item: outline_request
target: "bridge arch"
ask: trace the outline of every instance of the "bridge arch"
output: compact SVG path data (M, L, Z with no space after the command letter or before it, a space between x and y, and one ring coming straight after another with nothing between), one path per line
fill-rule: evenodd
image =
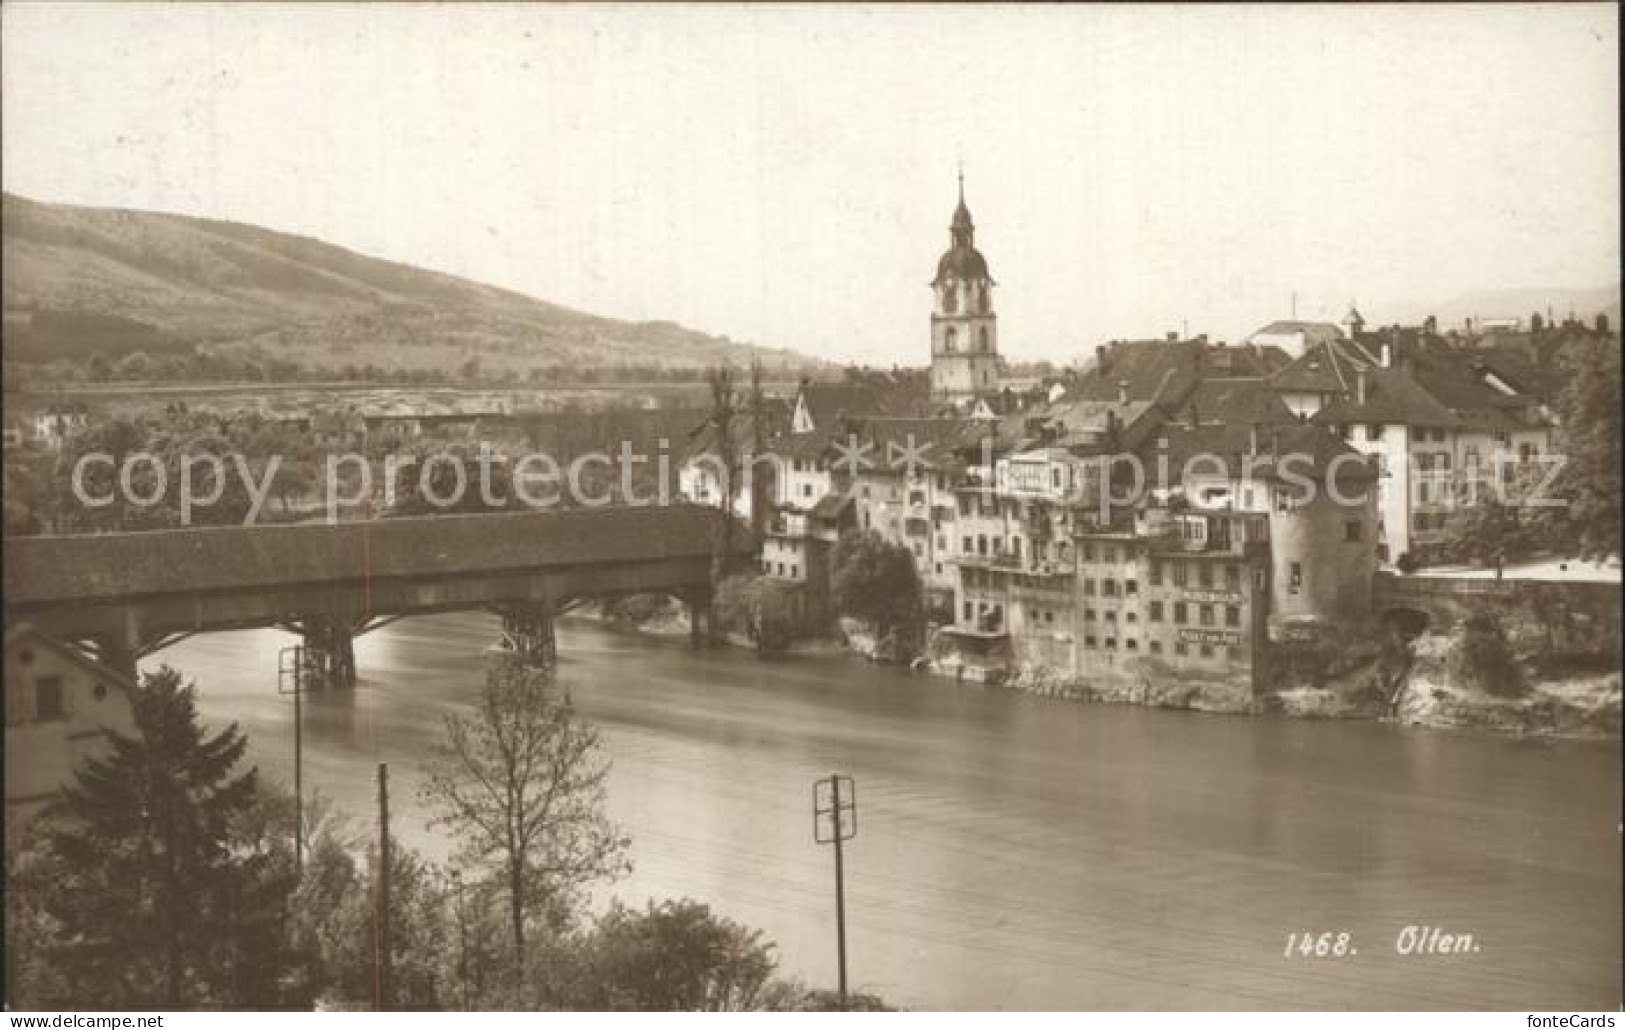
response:
M1418 607L1395 605L1384 610L1379 617L1383 628L1406 641L1414 640L1429 629L1432 619L1428 612Z

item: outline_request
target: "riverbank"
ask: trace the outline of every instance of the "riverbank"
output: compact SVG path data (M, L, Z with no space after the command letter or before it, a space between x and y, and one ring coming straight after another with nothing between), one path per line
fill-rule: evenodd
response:
M1622 676L1618 669L1583 668L1554 672L1531 660L1521 663L1522 692L1516 696L1495 696L1453 679L1447 656L1460 643L1457 634L1426 634L1411 643L1409 656L1401 669L1388 668L1376 646L1346 645L1315 676L1282 662L1282 668L1264 675L1265 689L1257 689L1229 676L1182 672L1176 677L1143 673L1108 681L1087 679L1041 663L1016 663L1001 672L967 660L956 652L929 646L915 666L934 677L1080 703L1136 706L1235 715L1276 714L1298 719L1383 721L1406 725L1559 738L1616 739L1621 736ZM584 605L574 615L652 636L686 640L690 624L681 604L648 602L629 605ZM848 655L873 660L873 638L844 619L835 636L791 643L783 655ZM721 639L731 647L754 648L754 643L741 633L725 633Z

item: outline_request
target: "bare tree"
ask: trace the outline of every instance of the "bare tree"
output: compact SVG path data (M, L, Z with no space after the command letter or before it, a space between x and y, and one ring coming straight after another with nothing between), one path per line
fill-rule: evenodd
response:
M752 437L751 472L750 478L751 494L750 518L752 532L759 543L763 537L768 511L775 485L771 479L776 473L772 462L765 460L767 449L767 418L763 382L763 368L759 358L753 357L751 362L749 399Z
M711 395L711 411L706 423L714 435L722 475L723 511L716 536L712 560L711 585L713 598L729 571L733 554L733 512L737 490L738 455L734 429L735 421L739 413L732 371L725 363L710 370L707 377ZM714 618L706 620L713 638L717 632Z
M606 816L604 781L610 769L595 728L579 718L569 700L554 695L551 672L501 660L490 671L473 715L449 715L445 721L445 742L431 768L422 794L437 814L429 825L451 827L461 844L459 859L473 868L485 869L507 899L516 975L524 968L527 925L532 917L570 903L573 893L595 880L616 878L631 868L624 854L629 841Z

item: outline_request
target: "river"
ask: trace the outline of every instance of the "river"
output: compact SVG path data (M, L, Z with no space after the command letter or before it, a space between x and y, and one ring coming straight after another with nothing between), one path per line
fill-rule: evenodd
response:
M1555 742L1354 722L1325 723L1077 704L944 681L839 656L765 662L740 651L692 652L687 646L573 621L560 627L560 682L601 730L612 759L610 809L630 833L635 870L614 889L627 902L691 895L777 941L784 972L822 986L836 980L832 854L812 842L811 781L836 769L856 778L860 831L845 853L851 983L911 1008L1405 1008L1593 1009L1617 1007L1622 956L1619 743ZM305 781L370 829L376 762L389 762L397 834L411 846L444 858L449 842L427 828L416 794L422 760L440 734L441 718L473 697L495 621L471 614L407 619L357 641L361 681L355 690L310 697L305 709ZM293 639L271 630L194 637L154 657L196 679L205 721L241 724L262 771L292 783L292 706L275 692L276 651ZM1467 954L1399 956L1395 943L1407 925L1474 935ZM1283 956L1289 932L1349 932L1354 955L1326 959Z

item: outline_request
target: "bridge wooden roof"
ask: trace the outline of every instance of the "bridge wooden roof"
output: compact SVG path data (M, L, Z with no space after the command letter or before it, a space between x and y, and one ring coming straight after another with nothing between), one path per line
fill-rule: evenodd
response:
M204 528L153 532L7 538L4 545L4 597L6 608L179 593L197 593L394 577L433 577L536 568L710 556L720 513L706 506L682 505L441 516L344 523ZM740 524L735 533L736 551L747 554L753 546L749 531Z

